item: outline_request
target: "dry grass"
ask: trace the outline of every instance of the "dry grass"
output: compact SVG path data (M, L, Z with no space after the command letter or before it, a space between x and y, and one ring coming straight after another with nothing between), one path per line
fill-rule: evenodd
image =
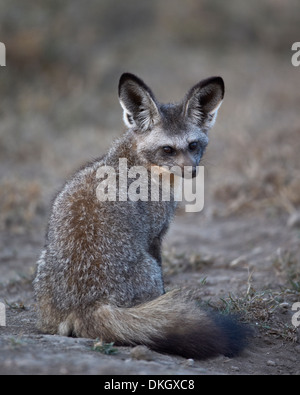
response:
M195 292L199 305L205 308L209 307L224 314L231 314L235 315L244 322L248 323L259 331L262 335L271 336L283 339L290 342L297 342L298 338L297 329L292 325L291 318L292 304L299 301L300 291L299 262L291 252L278 250L273 262L273 266L278 278L281 278L281 285L274 286L274 288L256 289L255 284L252 278L253 272L249 273L246 291L242 293L227 292L224 296L207 300L206 291L206 278L198 282L198 288ZM163 266L165 274L167 278L171 276L186 273L200 272L214 263L214 259L207 257L203 257L198 254L186 254L188 253L177 254L173 251L169 251L167 257L165 254Z
M269 335L284 339L288 341L297 342L298 338L297 329L293 326L289 315L292 305L299 297L299 293L288 288L278 291L271 289L259 291L249 287L247 294L238 296L230 294L226 298L222 298L218 304L213 306L223 313L228 314L235 314L245 322L249 323L259 329L262 334Z
M300 263L298 259L294 254L289 251L283 251L279 248L274 259L273 264L278 276L284 277L288 286L295 292L300 293Z
M271 209L276 213L281 212L286 212L290 214L296 211L300 205L300 178L298 170L300 167L300 157L298 154L300 147L299 130L288 130L284 132L276 132L270 133L258 138L254 145L244 143L243 145L235 148L239 148L239 156L234 158L229 166L232 171L232 176L231 180L222 184L217 186L214 191L215 198L227 204L227 214L238 214L249 210L260 211L267 211ZM237 175L234 181L234 175Z

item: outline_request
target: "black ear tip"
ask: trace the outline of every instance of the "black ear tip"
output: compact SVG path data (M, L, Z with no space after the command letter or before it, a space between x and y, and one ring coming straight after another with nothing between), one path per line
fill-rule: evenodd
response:
M211 77L201 81L199 84L200 89L201 88L204 88L210 85L211 86L217 86L220 88L221 92L221 96L222 100L224 98L225 88L225 84L223 78L219 76L214 76L212 77Z
M119 80L119 84L118 86L119 94L121 89L121 88L126 81L131 80L136 77L133 74L126 72L122 74Z
M225 85L224 81L222 77L219 76L217 77L216 78L217 83L221 86L223 92L223 96L224 96L225 90Z
M144 85L144 83L140 78L133 74L128 72L126 72L122 74L119 81L119 87L120 87L126 82L131 81L141 85Z
M212 80L211 82L216 84L219 85L222 91L222 98L224 97L225 89L225 84L223 78L219 76L215 76L217 77L212 77L211 80Z
M138 78L133 74L128 72L126 72L122 74L120 78L120 83L125 81L129 79L134 79Z
M142 89L150 94L150 95L155 102L154 96L151 90L145 83L145 82L134 74L127 72L126 72L121 75L119 83L119 96L120 96L122 88L126 89L129 85L131 88L135 86Z

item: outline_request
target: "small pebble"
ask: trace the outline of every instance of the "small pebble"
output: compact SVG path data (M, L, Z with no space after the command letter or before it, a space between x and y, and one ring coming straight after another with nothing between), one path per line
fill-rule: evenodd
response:
M133 348L132 349L130 352L130 356L132 359L139 360L152 361L154 358L153 352L145 346L140 345Z
M189 367L193 367L195 363L194 359L187 359L185 363L185 366Z

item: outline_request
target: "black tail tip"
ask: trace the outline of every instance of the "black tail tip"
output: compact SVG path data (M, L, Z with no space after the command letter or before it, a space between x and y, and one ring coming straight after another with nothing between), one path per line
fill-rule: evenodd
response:
M249 346L250 340L253 336L254 332L250 325L242 323L237 316L218 314L212 314L211 318L212 318L221 335L220 342L221 350L220 354L222 354L230 358L234 357L239 356L246 347Z
M179 355L186 358L192 358L200 360L216 357L222 355L232 358L241 354L243 350L247 347L252 336L253 332L250 326L242 323L234 316L218 314L214 312L208 312L205 320L201 318L197 324L189 325L189 321L185 325L172 328L163 336L151 338L152 342L150 347L156 351L166 353Z

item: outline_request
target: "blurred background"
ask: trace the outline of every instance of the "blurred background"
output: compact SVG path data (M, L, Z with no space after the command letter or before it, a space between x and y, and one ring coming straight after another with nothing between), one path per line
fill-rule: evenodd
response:
M0 67L0 228L3 241L10 235L33 233L41 237L52 197L65 178L83 163L104 153L114 139L124 130L117 92L119 76L126 71L136 73L151 87L160 101L179 101L193 84L212 75L220 75L225 79L226 95L215 127L211 132L211 142L203 163L206 168L206 210L214 216L245 215L256 213L268 216L291 215L298 210L300 203L300 117L300 67L294 67L291 62L293 42L300 41L300 0L254 0L250 1L194 0L63 0L0 0L0 41L6 45L7 54L6 67Z

